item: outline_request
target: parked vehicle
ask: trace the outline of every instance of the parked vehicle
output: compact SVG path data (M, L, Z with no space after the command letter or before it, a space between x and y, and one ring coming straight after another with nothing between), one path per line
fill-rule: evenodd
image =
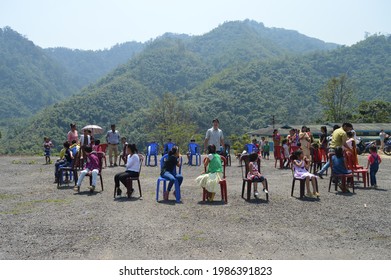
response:
M376 145L376 141L363 142L361 138L359 137L357 138L358 142L356 145L357 153L358 154L360 155L364 153L369 153L369 147L374 146Z
M385 140L383 151L384 153L385 154L390 156L391 154L391 138L387 138L389 139Z

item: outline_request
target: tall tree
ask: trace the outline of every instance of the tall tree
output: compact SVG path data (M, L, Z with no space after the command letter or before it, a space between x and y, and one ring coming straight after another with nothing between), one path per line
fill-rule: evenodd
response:
M162 144L170 138L180 147L184 149L189 140L196 134L197 126L191 120L187 110L179 103L174 95L170 93L166 93L160 98L156 99L147 111L147 118L148 120L145 124L144 131L148 131L148 139L157 141Z
M329 80L324 88L320 90L319 94L321 103L324 107L324 114L327 121L336 122L342 122L347 120L352 115L351 110L352 106L355 102L353 91L346 74L342 74L338 79L338 77L334 77Z

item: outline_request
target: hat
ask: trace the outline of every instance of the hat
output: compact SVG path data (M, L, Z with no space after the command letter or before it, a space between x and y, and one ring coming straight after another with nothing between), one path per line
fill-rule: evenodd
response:
M212 120L212 123L216 121L218 124L219 122L218 118L216 118Z

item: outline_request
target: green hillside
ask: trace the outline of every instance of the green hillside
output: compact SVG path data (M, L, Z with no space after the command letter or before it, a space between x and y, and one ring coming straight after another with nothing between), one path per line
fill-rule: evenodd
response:
M130 42L117 45L108 50L96 51L85 51L60 48L42 49L9 27L0 29L0 117L3 124L18 118L24 118L29 117L44 108L76 93L83 87L101 78L119 65L127 62L132 56L141 51L144 45L136 42Z
M136 54L142 51L144 47L144 43L134 42L125 42L127 43L118 44L109 49L95 51L85 50L75 50L64 48L52 48L44 49L45 53L51 57L51 58L67 68L68 71L78 77L78 84L79 88L87 85L92 82L94 82L108 73L120 65L125 63Z
M192 91L185 102L191 103L196 100L203 105L199 107L202 124L215 117L213 113L217 111L227 133L242 133L271 123L272 115L278 123L301 123L305 124L322 121L322 109L319 103L318 93L330 78L346 73L352 84L356 99L352 101L351 107L354 114L358 101L382 100L391 102L391 37L373 36L351 47L343 47L336 50L264 62L260 61L255 61L243 67L235 67L213 77Z
M0 119L4 122L13 118L28 117L35 113L42 108L50 105L70 95L76 90L74 77L67 72L65 68L48 57L43 50L10 28L7 27L0 30Z
M239 21L227 22L207 33L201 36L195 36L189 39L186 45L191 51L199 54L203 60L212 66L217 70L222 70L232 65L240 64L253 61L254 59L265 60L272 58L280 57L284 55L303 54L315 51L336 49L338 45L324 42L317 39L308 37L297 32L280 28L267 28L261 23L249 20Z
M130 141L135 142L142 148L150 138L154 129L150 124L159 122L163 117L158 109L163 103L162 96L169 92L176 97L178 105L176 109L196 127L194 133L203 134L210 125L210 120L217 116L220 120L226 136L233 134L241 134L269 123L273 115L278 123L308 123L322 120L318 96L319 91L331 77L346 73L351 80L358 100L382 99L391 101L390 64L391 38L382 36L373 36L351 47L342 47L332 50L327 50L327 43L318 52L298 50L294 53L283 48L280 53L272 40L270 51L263 43L252 59L248 56L238 59L235 50L239 49L239 42L244 43L241 48L250 50L251 46L245 41L238 39L234 45L230 39L223 48L221 34L217 32L215 41L208 39L210 45L207 49L205 43L200 43L201 37L166 35L148 43L143 51L136 55L127 63L119 67L97 82L83 89L78 95L52 106L37 114L26 124L14 126L4 134L0 144L0 153L28 153L40 151L40 145L44 134L50 136L58 146L64 141L70 122L76 122L80 128L91 123L100 125L108 129L111 123L116 123L122 134L130 137ZM233 26L240 29L248 22L240 22ZM225 49L230 55L226 56L222 55ZM24 141L25 135L29 135L29 141ZM221 71L217 68L226 65ZM217 67L212 61L218 61ZM352 109L356 105L352 100ZM13 140L8 142L11 134Z

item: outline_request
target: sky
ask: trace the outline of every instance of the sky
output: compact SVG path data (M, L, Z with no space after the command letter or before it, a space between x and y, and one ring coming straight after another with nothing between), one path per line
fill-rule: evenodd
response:
M109 48L116 44L131 41L144 42L162 35L167 32L195 35L203 35L227 21L251 19L263 23L267 27L275 27L295 30L305 35L326 41L349 46L364 39L366 33L372 34L376 33L391 34L391 1L387 0L181 0L30 0L0 0L0 28L8 26L43 48L52 47L65 47L73 49L95 50Z

